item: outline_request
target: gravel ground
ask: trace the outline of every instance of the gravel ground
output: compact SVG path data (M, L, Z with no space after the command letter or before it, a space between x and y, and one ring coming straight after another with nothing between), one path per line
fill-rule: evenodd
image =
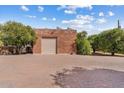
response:
M64 71L60 73L57 73L55 77L54 75L54 78L56 82L56 84L60 86L60 87L67 88L124 88L124 72L117 71L105 69L101 69L89 70L83 69L78 67L76 68L75 68L71 70L64 69Z
M81 67L86 69L91 70L91 72L89 71L84 71L85 73L85 75L81 74L82 78L84 76L86 77L86 81L90 80L88 76L92 77L93 80L96 77L93 75L97 74L95 75L99 76L101 79L104 78L104 74L109 75L110 75L112 71L104 71L103 75L100 77L99 74L95 73L96 71L93 72L96 74L93 74L91 73L92 71L94 69L109 69L117 71L121 71L124 72L124 57L117 57L99 56L89 56L71 55L10 55L6 56L0 56L0 87L11 88L45 88L62 87L55 83L55 77L53 77L54 74L55 76L57 72L59 72L63 71L64 68L66 72L66 69L72 69L75 67ZM122 74L118 74L118 75L116 78L117 81L122 80L124 79L123 75L121 77L120 75ZM78 78L78 73L76 72L74 73L77 73L76 76L72 74L72 78ZM121 87L122 83L116 86ZM76 87L76 86L66 86L69 87ZM121 73L119 72L118 72L116 73ZM72 79L75 80L77 79ZM79 72L81 72L80 70ZM91 74L90 76L90 72ZM121 79L122 77L123 79ZM106 80L105 78L104 80ZM81 81L80 79L79 81ZM104 85L104 82L103 83Z

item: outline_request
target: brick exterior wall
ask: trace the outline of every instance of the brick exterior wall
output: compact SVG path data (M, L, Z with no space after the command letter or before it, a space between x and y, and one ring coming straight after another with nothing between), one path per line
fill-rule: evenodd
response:
M76 46L75 42L76 38L76 31L71 29L35 29L35 31L37 35L37 39L35 44L33 48L33 53L39 53L37 54L42 53L41 46L42 48L42 44L41 39L44 37L49 38L53 38L51 37L57 38L57 54L69 54L76 53Z

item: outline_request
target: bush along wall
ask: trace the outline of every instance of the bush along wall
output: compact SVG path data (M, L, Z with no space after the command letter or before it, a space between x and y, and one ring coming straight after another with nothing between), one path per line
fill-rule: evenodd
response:
M91 54L92 50L90 43L87 38L87 34L84 30L83 32L79 32L77 35L76 43L77 49L77 54L82 55L87 55Z

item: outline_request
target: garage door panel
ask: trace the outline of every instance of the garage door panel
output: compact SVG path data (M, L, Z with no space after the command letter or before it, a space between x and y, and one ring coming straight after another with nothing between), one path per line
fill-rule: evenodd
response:
M56 38L42 38L42 47L41 45L42 49L42 54L56 54Z

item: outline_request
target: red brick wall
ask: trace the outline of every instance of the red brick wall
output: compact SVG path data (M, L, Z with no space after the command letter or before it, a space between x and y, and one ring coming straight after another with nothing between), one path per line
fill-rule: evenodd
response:
M37 35L37 39L36 43L33 48L33 53L42 53L41 46L42 46L41 43L41 38L44 37L56 37L57 39L57 52L58 54L67 53L67 54L76 53L76 47L75 43L76 37L76 31L75 30L67 29L36 29L35 31Z

